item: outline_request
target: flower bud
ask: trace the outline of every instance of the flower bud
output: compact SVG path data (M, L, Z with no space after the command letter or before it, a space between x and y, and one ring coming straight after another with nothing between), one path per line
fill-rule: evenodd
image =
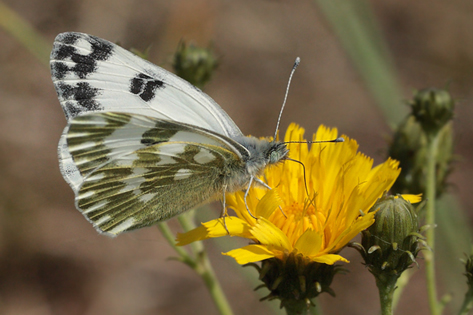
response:
M423 129L428 134L435 134L446 124L452 119L453 115L455 102L448 91L430 88L432 89L426 89L416 92L413 99L409 103L412 108L412 113Z
M418 218L416 211L411 204L400 196L397 197L385 195L377 201L370 211L377 211L375 218L375 223L362 233L362 247L358 248L371 272L377 277L384 275L395 276L397 277L413 263L418 253L422 248L419 244L423 242L422 237L419 233Z
M214 71L218 66L218 61L217 59L209 48L205 48L197 47L191 44L187 45L185 42L181 42L174 56L173 66L175 74L202 89L204 85L210 81Z
M473 288L473 249L472 252L469 256L468 255L466 260L462 260L465 266L465 275L467 278L467 283L469 288Z
M401 168L401 173L391 189L396 193L421 193L425 192L426 183L425 183L427 168L427 138L421 127L413 115L407 117L405 121L400 124L394 135L388 151L388 156L399 161ZM437 197L440 197L447 187L447 179L452 170L453 154L453 135L451 121L439 131L437 146L442 149L437 151L436 160L436 187Z
M462 260L465 266L465 276L467 277L467 281L468 289L465 295L460 312L458 313L461 314L468 314L473 307L473 248L472 251L466 260Z

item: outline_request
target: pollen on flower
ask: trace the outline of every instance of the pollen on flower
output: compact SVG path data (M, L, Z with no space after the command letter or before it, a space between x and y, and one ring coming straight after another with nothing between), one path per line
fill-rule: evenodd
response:
M321 212L316 210L313 205L308 203L302 204L294 201L291 205L282 207L282 211L274 211L269 218L271 222L285 233L291 243L294 244L307 229L318 231L323 226L323 222L325 222L325 218Z

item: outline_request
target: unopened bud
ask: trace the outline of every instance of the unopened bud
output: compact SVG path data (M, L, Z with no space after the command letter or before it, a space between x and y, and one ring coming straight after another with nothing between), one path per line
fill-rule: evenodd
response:
M363 231L361 252L366 264L372 273L376 276L387 274L391 276L398 276L413 263L416 263L415 259L418 253L422 248L422 235L419 234L418 217L416 211L409 201L403 200L402 196L395 197L385 195L377 201L370 211L377 211L375 218L375 223L369 227L366 231Z
M423 129L428 134L435 134L446 124L452 119L455 105L455 102L448 91L444 90L430 88L422 90L415 93L414 97L410 102L412 109L412 113Z
M187 44L182 41L174 55L173 67L176 74L199 88L203 88L205 84L209 82L212 76L214 71L218 66L218 61L211 50L212 49L198 47L191 44Z
M427 171L427 160L428 156L427 149L427 137L421 128L420 123L416 121L415 117L411 115L407 117L405 121L401 123L395 132L391 143L389 147L388 156L399 161L401 168L401 172L391 190L396 193L412 193L416 194L425 192L426 183L425 182ZM447 179L452 170L453 154L453 135L451 121L439 131L437 144L440 149L435 157L436 161L436 186L437 198L447 189Z

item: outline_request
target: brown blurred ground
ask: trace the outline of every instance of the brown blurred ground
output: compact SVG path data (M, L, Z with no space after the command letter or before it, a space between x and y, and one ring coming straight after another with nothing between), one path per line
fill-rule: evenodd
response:
M49 71L8 35L0 31L0 314L46 315L51 314L217 314L201 280L184 265L166 259L174 253L154 227L111 239L98 235L74 208L72 192L59 173L56 155L57 140L66 123L50 79ZM245 133L259 136L273 134L289 71L296 56L301 56L302 62L294 78L287 108L283 117L282 130L292 121L299 123L312 134L320 123L338 127L341 132L358 140L361 151L375 158L376 163L382 162L386 136L390 130L326 22L311 1L219 1L215 0L181 1L60 1L8 0L7 4L36 27L51 44L58 32L82 31L143 50L151 45L150 60L164 65L182 38L206 45L211 41L222 59L220 68L207 91L229 114ZM460 199L470 218L473 205L472 183L473 91L473 3L467 0L442 1L438 0L391 0L381 2L371 0L387 39L407 100L413 89L433 86L442 87L449 83L451 92L459 101L455 121L457 153L463 157L452 177L453 191ZM378 314L377 294L372 280L353 251L346 250L342 253L351 260L350 274L338 277L333 286L338 299L325 296L320 300L326 314ZM270 314L266 302L260 303L244 278L238 275L235 261L218 253L222 250L211 247L211 257L236 314ZM418 271L406 292L399 314L428 314L423 285L423 273Z

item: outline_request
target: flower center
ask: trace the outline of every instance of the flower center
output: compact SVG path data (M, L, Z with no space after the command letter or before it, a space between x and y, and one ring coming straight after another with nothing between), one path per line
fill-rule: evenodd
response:
M280 210L276 209L268 219L286 234L290 242L294 245L301 235L308 229L319 231L323 231L326 219L324 215L319 211L316 210L312 204L302 204L295 201L293 204L283 207L284 215Z

